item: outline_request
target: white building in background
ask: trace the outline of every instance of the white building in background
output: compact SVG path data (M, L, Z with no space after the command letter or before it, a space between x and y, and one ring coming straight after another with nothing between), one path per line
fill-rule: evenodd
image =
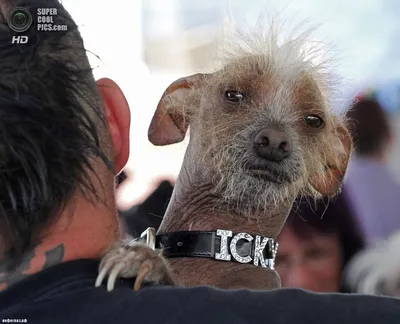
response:
M155 74L171 73L184 75L191 72L201 70L205 67L204 62L204 58L209 46L213 43L215 32L220 25L221 19L221 1L215 1L205 0L201 1L187 0L144 0L143 15L144 55L144 59L151 72Z

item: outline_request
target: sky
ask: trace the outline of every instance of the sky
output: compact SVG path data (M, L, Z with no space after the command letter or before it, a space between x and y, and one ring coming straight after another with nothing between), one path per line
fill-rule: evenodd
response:
M141 57L142 52L141 43L143 35L155 37L167 37L179 34L180 30L202 22L209 22L218 19L221 9L230 4L236 18L251 23L262 10L271 8L293 23L309 17L310 21L322 24L314 36L333 45L339 54L338 70L349 82L349 92L351 93L371 84L400 80L400 0L293 0L289 1L275 0L262 1L254 0L145 0L145 15L142 16L141 0L113 0L110 7L110 2L95 0L63 0L64 5L74 18L80 28L87 49L92 52L89 56L96 78L110 77L116 81L124 92L130 105L132 118L131 131L131 156L127 170L133 172L133 180L121 196L122 204L129 204L133 200L140 199L149 192L153 174L174 176L178 173L185 149L185 143L172 147L152 147L147 140L147 128L155 108L162 93L169 83L182 76L174 70L162 75L151 74ZM186 17L180 26L174 14L174 7ZM151 5L157 7L157 12L151 11Z

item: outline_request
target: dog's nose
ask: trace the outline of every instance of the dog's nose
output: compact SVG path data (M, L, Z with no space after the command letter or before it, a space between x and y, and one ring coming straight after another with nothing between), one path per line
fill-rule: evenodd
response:
M290 140L287 134L281 131L273 129L263 129L259 132L258 132L254 139L254 146L255 152L262 158L270 161L279 162L289 157L292 151L292 148Z

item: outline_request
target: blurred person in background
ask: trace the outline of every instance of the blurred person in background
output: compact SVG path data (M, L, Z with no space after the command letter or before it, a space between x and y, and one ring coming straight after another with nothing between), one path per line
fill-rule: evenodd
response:
M358 253L349 263L345 271L346 284L355 292L361 294L382 295L400 298L400 231L395 231L387 240L379 242L376 246L372 246Z
M283 229L278 237L279 251L276 260L276 268L282 280L282 287L300 288L316 292L350 292L348 288L343 285L343 271L350 259L364 247L364 240L356 220L351 213L344 195L342 194L333 200L324 199L314 202L305 198L298 200L291 211Z
M137 237L150 226L158 230L169 203L174 187L170 180L161 180L155 190L142 202L125 211L120 211L120 216L126 233L133 237Z
M349 170L345 181L346 191L350 205L359 222L368 243L387 238L392 232L400 228L400 219L399 215L400 205L400 186L389 171L386 163L387 157L390 152L394 137L388 116L373 94L363 97L359 97L347 114L350 119L350 130L353 136L355 144L355 154L349 166Z

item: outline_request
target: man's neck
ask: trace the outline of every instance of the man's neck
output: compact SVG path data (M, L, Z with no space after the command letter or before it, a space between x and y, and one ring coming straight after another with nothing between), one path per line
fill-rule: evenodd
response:
M250 218L241 216L233 211L228 212L224 207L218 208L215 202L217 198L212 192L213 185L196 186L196 189L190 190L178 181L165 216L159 229L159 233L164 233L176 231L213 231L218 229L230 230L235 233L243 232L275 239L279 233L283 224L285 216L264 211ZM271 289L280 287L280 279L275 271L252 265L218 261L209 259L187 258L172 258L170 263L174 271L184 286L209 285L225 288Z
M10 271L5 270L8 262L8 257L7 252L0 257L0 292L11 285L47 268L61 263L79 259L100 259L102 255L109 245L117 240L119 236L118 225L116 214L115 207L106 207L105 205L95 206L86 202L83 202L74 204L73 214L67 209L49 229L44 233L39 243L24 254L18 265Z
M8 270L7 265L9 262L9 258L12 257L12 252L8 251L5 253L0 261L0 292L13 284L24 279L33 273L43 270L50 266L63 262L65 251L65 246L61 243L54 247L47 249L43 244L39 243L38 245L32 248L27 252L24 255L20 263L18 263L17 267L12 270Z

